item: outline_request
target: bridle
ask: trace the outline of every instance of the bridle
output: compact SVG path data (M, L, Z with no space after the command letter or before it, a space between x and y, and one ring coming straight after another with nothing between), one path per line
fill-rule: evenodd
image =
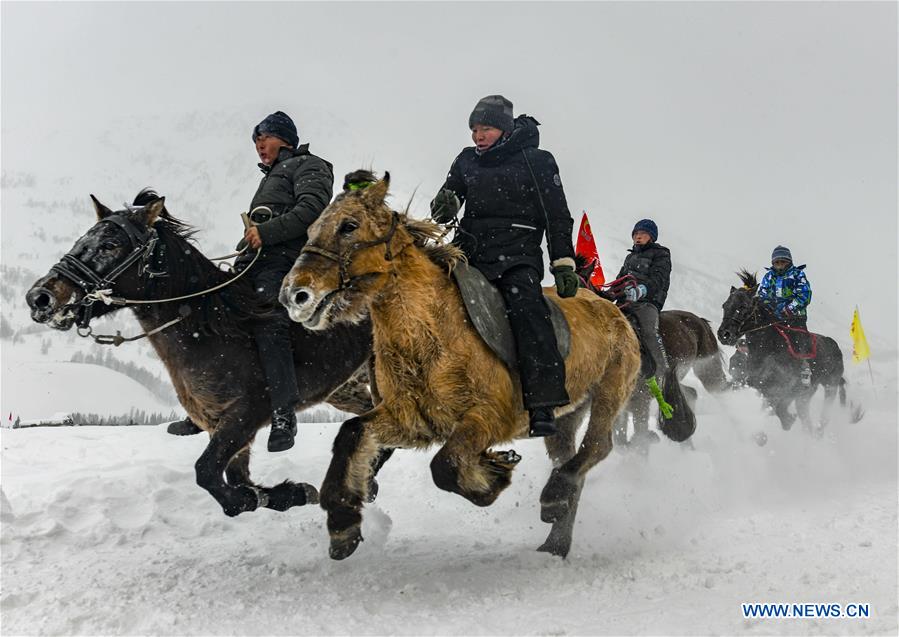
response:
M394 256L390 244L395 234L399 221L399 215L396 211L392 211L390 226L385 234L372 240L356 241L343 249L339 233L337 239L337 250L334 251L308 243L302 248L301 253L310 253L319 255L338 264L339 285L335 292L346 290L354 281L370 276L367 274L350 276L348 273L351 262L356 253L362 250L383 244L385 244L385 259L390 262Z
M164 251L165 245L160 245L157 231L154 227L136 223L123 213L114 213L99 220L97 224L113 223L124 231L131 245L131 251L125 259L104 276L99 275L88 265L70 253L65 254L58 263L50 268L50 272L64 276L84 292L84 296L80 301L62 306L59 310L74 309L83 306L85 311L77 320L77 334L82 337L91 337L99 344L112 344L117 346L123 343L140 339L157 333L184 320L188 314L182 313L176 318L154 329L134 337L124 338L119 331L114 335L93 335L90 325L94 304L101 301L107 305L125 306L158 304L189 299L212 293L229 285L248 272L259 258L261 250L257 251L255 257L239 274L224 282L205 290L180 296L162 299L129 299L113 295L115 281L137 262L138 276L151 279L169 276L164 269L152 269L151 264L157 254L157 247ZM129 212L133 213L143 208L125 205ZM160 252L156 261L163 261L165 252Z
M760 305L758 298L753 295L751 304L752 308L751 310L743 320L738 323L734 318L730 319L736 324L737 337L753 332L777 325L777 321L772 322L748 329L744 329L745 324L755 317L761 318L760 311L759 313ZM750 288L744 287L739 289L750 293L751 292Z
M111 223L121 228L129 239L131 246L131 251L125 259L105 275L99 275L88 265L70 253L65 254L58 263L50 268L50 272L64 276L84 292L84 296L78 303L65 305L62 309L84 306L85 310L83 314L78 320L79 335L87 336L91 333L82 334L82 330L89 330L93 304L101 300L108 304L126 306L129 300L111 296L116 280L137 262L139 275L154 278L167 276L166 271L154 270L149 267L150 261L156 250L158 235L156 229L138 224L121 214L113 214L100 220L97 225L104 223Z

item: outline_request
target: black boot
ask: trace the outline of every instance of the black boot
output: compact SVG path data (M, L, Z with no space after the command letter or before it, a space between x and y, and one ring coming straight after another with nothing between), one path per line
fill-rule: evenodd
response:
M167 431L169 434L181 436L194 435L202 432L203 430L194 423L193 423L189 417L185 417L183 420L171 422L167 427Z
M541 437L550 436L559 432L554 423L554 415L552 407L540 407L529 410L530 423L529 424L529 437Z
M294 446L294 439L297 432L297 421L295 413L292 407L277 409L273 414L270 433L268 441L268 452L274 452L285 451Z

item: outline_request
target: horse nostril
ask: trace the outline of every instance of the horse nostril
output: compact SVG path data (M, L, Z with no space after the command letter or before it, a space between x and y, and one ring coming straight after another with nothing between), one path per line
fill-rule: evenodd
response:
M304 290L299 290L301 291L296 292L293 298L293 303L298 306L301 306L310 300L310 296L308 292Z
M46 309L51 306L53 301L53 297L48 293L44 291L39 291L33 298L33 307L36 309Z

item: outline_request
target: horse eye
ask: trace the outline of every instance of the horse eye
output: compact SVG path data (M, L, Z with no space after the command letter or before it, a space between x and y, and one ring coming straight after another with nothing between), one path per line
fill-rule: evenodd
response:
M350 234L356 230L360 226L355 221L349 220L345 220L339 225L338 232L343 235Z
M110 241L104 241L99 247L103 250L109 251L113 250L117 248L116 244Z

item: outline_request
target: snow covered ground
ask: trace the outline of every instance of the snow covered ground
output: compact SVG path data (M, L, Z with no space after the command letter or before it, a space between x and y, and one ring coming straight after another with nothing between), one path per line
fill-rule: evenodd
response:
M867 417L855 426L840 419L820 441L800 431L781 432L774 418L761 415L754 394L746 390L717 400L704 395L693 452L663 441L647 460L615 452L591 474L585 489L572 552L566 562L534 551L549 528L539 521L538 495L550 468L539 441L520 441L515 448L525 456L509 489L492 508L480 509L431 485L427 464L431 454L399 451L382 472L379 500L365 510L363 546L344 563L328 559L324 512L315 506L280 513L264 510L229 519L194 482L192 464L205 445L202 436L176 439L159 427L2 430L2 610L4 634L554 634L895 634L897 628L896 563L897 559L896 420L890 397L869 406ZM297 447L284 454L257 453L251 462L255 478L266 485L288 478L321 483L337 425L303 425ZM869 619L742 619L741 602L826 602L871 604ZM768 445L759 448L751 439L757 429L768 433Z
M897 456L896 207L896 3L538 3L484 4L452 3L280 3L277 19L302 35L302 52L285 83L283 60L246 27L260 23L259 5L190 3L3 3L3 71L0 416L33 420L72 410L119 416L133 408L162 413L178 408L169 397L107 367L69 362L102 349L90 341L32 324L23 295L94 221L88 192L116 209L148 184L166 195L171 212L201 229L197 244L208 256L230 253L242 230L239 219L259 181L249 130L275 108L291 113L312 151L334 163L336 178L360 166L392 171L393 203L423 217L453 157L467 141L466 117L478 97L500 91L543 122L540 143L557 157L575 223L587 209L608 276L618 271L635 220L653 216L675 260L668 309L687 309L719 323L722 304L739 268L761 269L775 244L789 245L813 282L812 329L837 338L847 361L851 398L863 402L868 415L853 426L843 413L820 440L796 428L785 434L748 389L716 399L701 391L694 452L664 441L645 459L615 452L588 476L571 554L565 562L534 551L549 529L539 521L538 496L550 469L539 440L514 446L524 456L511 486L491 508L480 509L433 486L427 466L432 453L398 452L382 472L380 499L365 510L364 545L345 563L328 559L324 512L317 507L225 517L213 499L195 484L193 468L204 438L174 438L161 427L56 427L0 431L0 631L3 635L544 634L893 634L897 632ZM255 454L251 467L258 482L272 484L287 478L321 484L337 424L303 425L297 447L284 454ZM869 603L869 619L743 619L741 602ZM849 366L848 325L857 304L871 344L875 390L865 368ZM120 369L128 363L157 378L165 372L145 340L108 351ZM125 311L95 322L95 333L137 334L137 322ZM166 46L134 46L136 24Z

